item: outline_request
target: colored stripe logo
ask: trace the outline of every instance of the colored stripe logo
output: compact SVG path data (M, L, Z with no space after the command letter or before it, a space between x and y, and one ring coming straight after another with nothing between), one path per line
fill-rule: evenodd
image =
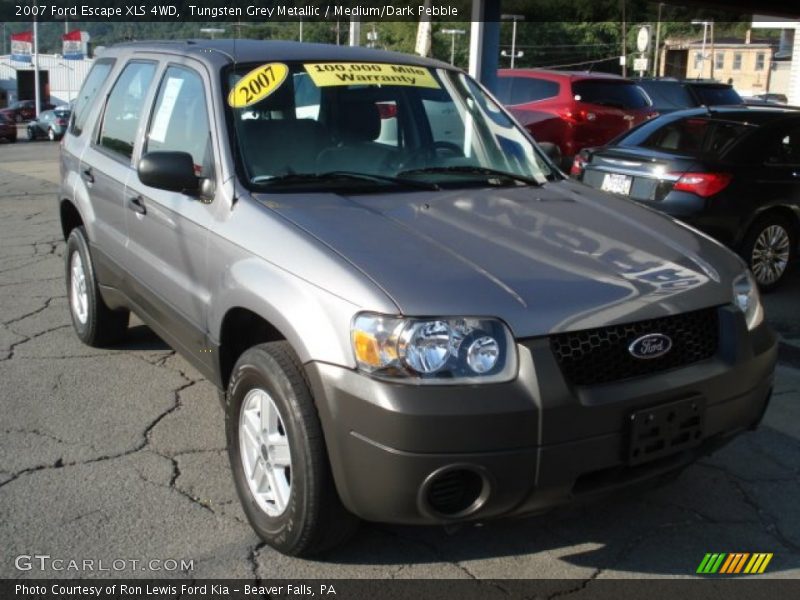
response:
M764 573L767 566L773 557L773 553L706 553L696 571L699 574L759 574Z

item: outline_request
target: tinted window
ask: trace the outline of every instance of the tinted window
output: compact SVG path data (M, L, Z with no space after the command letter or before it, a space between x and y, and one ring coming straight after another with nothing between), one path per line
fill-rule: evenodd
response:
M701 86L694 86L694 90L700 98L701 104L710 106L715 105L731 105L742 104L743 102L740 96L732 87L724 85L703 85Z
M189 153L193 159L195 173L199 176L208 177L213 163L210 154L210 134L205 91L202 78L196 72L180 67L169 67L162 78L153 111L147 138L146 151L179 151Z
M654 106L658 109L676 109L694 106L696 104L692 98L690 92L680 83L676 81L641 81L639 84L646 92L650 97Z
M638 86L629 82L623 82L596 80L573 81L572 89L577 101L588 103L626 109L637 109L644 108L650 105L646 97Z
M772 136L767 146L768 147L766 160L767 164L782 165L800 166L800 126L794 125L789 129L784 128L776 134Z
M728 149L735 140L747 130L748 126L741 123L700 118L687 118L672 122L657 130L640 144L643 146L663 151L687 154L699 154L706 153L718 155Z
M114 85L106 106L100 138L100 145L112 151L128 158L132 156L135 138L147 91L154 76L155 64L142 62L131 62L124 69Z
M507 105L511 104L511 91L513 78L509 77L498 77L496 84L495 96L502 104Z
M557 82L534 78L529 78L513 78L511 100L511 104L521 104L545 99L555 97L559 94L560 87Z
M77 98L75 100L73 109L75 116L70 128L70 133L76 135L80 135L85 124L86 119L95 99L96 99L98 90L107 77L113 65L113 61L108 60L104 61L100 60L94 64L86 78Z

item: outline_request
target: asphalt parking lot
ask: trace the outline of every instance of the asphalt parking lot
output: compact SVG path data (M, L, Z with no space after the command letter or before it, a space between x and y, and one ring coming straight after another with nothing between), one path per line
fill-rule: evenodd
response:
M286 558L261 544L244 520L228 470L221 409L214 388L145 327L134 320L126 344L102 351L81 345L71 329L63 278L63 249L55 200L58 144L22 141L0 146L0 516L0 578L78 576L82 573L51 570L17 571L14 556L44 554L64 559L193 560L193 570L170 572L123 571L95 575L132 577L175 576L198 578L552 578L555 592L567 593L585 589L595 578L692 577L705 552L771 552L775 554L764 577L800 578L800 268L785 287L766 298L767 315L783 338L774 397L762 427L688 469L675 481L663 487L587 505L562 509L541 517L492 523L448 533L444 529L364 525L351 544L321 561Z

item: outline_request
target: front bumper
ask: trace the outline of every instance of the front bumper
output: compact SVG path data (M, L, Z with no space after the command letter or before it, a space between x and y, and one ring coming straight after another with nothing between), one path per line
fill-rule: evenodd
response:
M720 312L720 344L716 356L686 367L612 383L588 387L571 386L563 377L546 337L519 341L520 371L516 380L501 384L438 386L415 386L380 381L351 370L323 363L309 363L306 368L321 418L335 482L343 502L350 511L367 520L410 524L443 523L539 512L570 501L654 477L686 465L730 440L735 434L758 425L771 393L777 354L776 336L765 323L749 333L740 312L731 307L722 307ZM675 453L633 466L627 462L628 426L632 412L686 398L701 398L706 407L702 436L694 445ZM431 484L447 472L471 473L482 487L476 501L463 510L444 514L430 503Z

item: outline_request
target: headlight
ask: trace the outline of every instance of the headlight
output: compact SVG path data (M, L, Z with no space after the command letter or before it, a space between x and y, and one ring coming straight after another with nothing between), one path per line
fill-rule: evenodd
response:
M764 313L757 284L749 270L734 280L733 286L734 304L744 313L748 329L751 330L758 326L763 320Z
M517 359L514 341L508 328L497 319L463 318L411 319L363 313L356 316L352 328L351 337L356 361L360 369L379 377L418 383L446 384L451 383L482 383L508 381L516 375Z

